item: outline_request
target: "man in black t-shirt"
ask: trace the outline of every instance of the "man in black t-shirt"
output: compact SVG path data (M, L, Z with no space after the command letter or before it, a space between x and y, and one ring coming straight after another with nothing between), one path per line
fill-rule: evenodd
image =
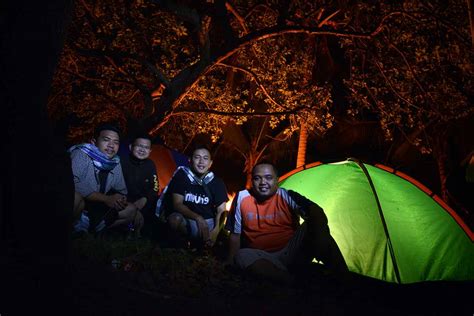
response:
M208 171L212 164L210 152L206 147L199 146L194 149L190 162L192 168L181 167L176 171L168 187L168 192L171 198L173 211L167 218L168 225L172 230L181 234L191 240L200 241L204 246L211 247L215 242L219 233L223 226L224 220L225 205L228 199L226 188L224 183L221 179L214 176L213 172Z

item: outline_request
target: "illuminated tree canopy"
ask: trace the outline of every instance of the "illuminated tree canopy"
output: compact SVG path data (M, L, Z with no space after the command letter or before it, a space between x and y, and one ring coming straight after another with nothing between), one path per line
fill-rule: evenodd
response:
M312 70L316 61L318 48L313 37L325 34L344 37L371 37L370 33L363 34L338 30L331 19L338 15L338 10L324 9L322 4L287 3L276 5L247 2L233 2L217 1L213 3L195 1L189 2L158 1L154 2L110 1L88 2L78 1L73 21L50 100L50 112L53 117L60 118L72 113L88 126L109 117L120 121L126 126L133 121L137 121L152 133L156 133L171 120L189 123L189 117L196 121L195 116L205 115L208 120L201 120L200 131L217 133L229 118L239 124L251 116L271 116L271 124L274 128L281 121L288 118L293 122L287 129L288 134L296 129L299 118L309 122L312 128L322 131L332 125L328 109L331 99L328 87L314 83L308 70ZM85 126L71 127L71 137L79 137Z
M439 2L437 6L420 1L412 1L391 6L381 3L377 6L359 5L358 19L363 29L370 29L375 26L370 17L376 13L385 16L384 30L374 39L361 41L357 39L349 41L343 40L350 61L351 71L350 77L346 82L352 93L350 113L356 116L361 110L367 108L379 114L381 125L389 140L396 130L410 135L414 132L411 140L425 152L431 152L430 145L422 135L429 127L454 121L473 114L474 109L472 105L474 90L473 77L474 73L473 60L473 48L470 42L469 26L465 2Z
M466 2L460 1L443 2L439 1L408 1L389 5L380 2L376 5L359 4L353 15L359 22L362 29L371 29L376 25L370 17L379 14L385 18L384 30L371 40L342 39L350 64L350 77L345 81L351 92L349 114L357 117L365 110L377 113L381 127L387 139L402 138L409 144L416 146L423 153L432 153L437 163L443 196L447 200L445 186L447 171L448 135L451 127L462 119L473 117L474 83L474 48L471 43ZM406 146L399 146L397 150L401 156Z
M378 1L355 2L351 1L142 1L78 0L49 101L50 116L57 120L68 118L72 122L69 131L71 139L83 139L96 123L106 120L118 120L126 130L143 129L153 135L159 135L171 146L180 149L196 134L206 133L215 141L222 139L226 127L239 126L245 132L259 122L266 122L265 135L267 140L288 139L304 122L309 131L323 135L335 122L335 106L344 109L336 114L354 120L364 120L364 114L369 112L378 121L387 140L402 139L416 146L424 153L434 153L442 168L446 139L439 130L449 130L449 124L473 115L473 55L472 38L467 1L401 1L385 3ZM332 78L337 67L344 70L337 75L343 76L347 99L345 104L333 104L334 94ZM341 61L334 58L334 50L341 50L345 56Z

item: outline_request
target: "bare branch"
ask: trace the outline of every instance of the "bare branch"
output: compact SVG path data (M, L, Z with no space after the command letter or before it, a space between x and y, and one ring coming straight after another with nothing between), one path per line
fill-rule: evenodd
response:
M289 110L289 108L275 101L270 95L263 84L260 81L255 73L250 70L237 66L227 64L223 63L216 63L217 66L222 66L234 69L243 72L247 74L256 82L257 86L261 89L263 93L271 102L273 104L279 107L284 109Z
M106 82L104 81L109 81L111 80L107 78L97 77L92 77L86 76L76 71L77 72L75 72L63 67L59 67L58 69L67 73L75 76L84 80L89 81L99 81ZM133 83L126 80L123 80L115 79L111 81L114 82L123 84L127 84L133 86L135 85Z
M280 138L277 136L278 137L273 137L269 135L266 135L266 137L271 139L275 141L282 142L287 141L290 136L289 134L287 135L284 136L286 137Z
M256 139L256 143L255 143L258 149L258 147L259 143L262 136L264 129L267 127L268 117L269 116L265 117L265 120L263 124L261 124L260 131L258 137Z
M402 58L404 62L408 68L413 77L417 85L424 94L428 96L431 101L434 102L434 100L430 93L426 91L422 85L417 78L417 75L413 69L411 65L408 61L405 55L400 50L396 45L390 42L389 45L389 47L393 48Z
M400 94L394 87L391 81L385 74L380 64L376 59L374 62L374 63L378 70L385 80L392 91L398 98L402 100L407 104L415 108L419 109L417 106L401 95Z
M245 20L237 11L233 6L233 5L226 1L225 5L228 11L236 18L243 30L244 34L246 34L249 32L245 22Z
M133 91L133 93L125 100L121 102L118 103L122 105L125 104L126 104L132 101L135 96L139 93L140 93L140 90L136 89L138 90Z
M318 27L322 27L328 23L330 19L337 15L340 11L341 10L338 10L336 11L327 17L322 21L318 24Z
M263 4L258 4L256 5L248 11L245 17L245 20L256 11L261 8L265 9L266 10L270 11L274 14L275 14L276 16L277 12L267 5Z

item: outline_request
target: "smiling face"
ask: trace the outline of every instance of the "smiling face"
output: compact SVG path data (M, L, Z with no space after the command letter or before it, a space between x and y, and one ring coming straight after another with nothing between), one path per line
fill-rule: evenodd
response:
M97 138L92 139L91 142L93 144L98 148L100 152L104 153L109 158L113 158L117 154L119 147L120 139L118 133L114 131L110 130L102 130Z
M264 200L269 198L275 194L278 188L278 181L277 176L275 170L272 165L268 164L259 164L254 167L252 174L252 190L256 198L260 200Z
M150 154L151 150L151 142L149 139L141 138L137 138L130 147L131 152L134 157L140 160L143 160L148 158Z
M195 174L199 175L197 176L202 176L206 174L209 170L212 164L211 156L209 151L208 150L203 148L199 148L194 151L192 156L191 159L191 166Z

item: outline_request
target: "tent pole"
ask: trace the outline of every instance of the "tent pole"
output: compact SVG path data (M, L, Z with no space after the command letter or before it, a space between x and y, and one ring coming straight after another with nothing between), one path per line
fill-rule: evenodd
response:
M390 253L394 266L395 275L398 283L401 284L401 279L392 243L389 235L388 228L387 224L385 220L380 202L374 185L368 171L363 163L357 159L353 158L348 159L355 162L356 162L360 168L361 168L365 175L368 180L370 186L374 195L377 205L379 215L381 219L388 244Z

